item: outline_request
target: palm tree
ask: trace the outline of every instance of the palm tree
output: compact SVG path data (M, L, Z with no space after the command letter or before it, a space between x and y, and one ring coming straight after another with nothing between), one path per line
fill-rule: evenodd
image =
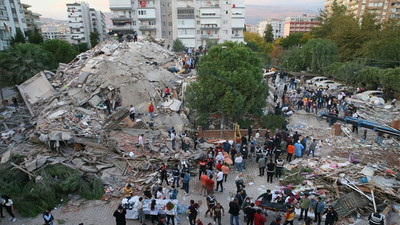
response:
M50 69L55 69L57 65L56 66L55 60L53 55L47 51L43 50L39 45L29 44L18 44L12 46L6 50L0 53L0 65L5 69L12 73L11 83L15 84L19 84L23 82L39 72L43 70Z

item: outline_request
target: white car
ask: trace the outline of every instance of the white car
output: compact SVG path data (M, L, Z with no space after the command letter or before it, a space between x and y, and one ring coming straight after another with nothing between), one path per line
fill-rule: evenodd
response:
M343 85L332 80L323 80L325 81L317 82L314 84L317 88L328 88L329 85L329 89L335 89L339 87L343 86Z
M328 78L326 77L315 77L306 81L306 84L313 84L317 82L322 82L320 81L328 80Z

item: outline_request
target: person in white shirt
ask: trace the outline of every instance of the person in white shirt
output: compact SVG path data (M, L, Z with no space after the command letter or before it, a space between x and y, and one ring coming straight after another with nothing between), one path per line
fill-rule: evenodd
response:
M138 202L136 203L136 207L138 211L139 222L142 224L143 223L145 219L145 215L143 209L144 208L143 203L143 199L144 198L140 197Z
M144 134L141 134L138 139L138 143L141 151L143 154L144 146Z
M240 172L244 171L243 170L242 166L243 158L240 154L235 158L235 163L237 167L237 170Z
M130 107L130 117L132 121L135 121L135 107L132 105L130 105L131 109Z
M221 188L220 192L223 192L223 172L220 170L219 170L216 177L217 183L215 191L219 191L218 190L219 185Z
M175 132L174 130L170 135L170 139L172 144L172 149L175 150L175 144L176 146L175 139L175 135L176 137Z
M149 207L150 209L151 221L153 225L154 223L154 222L158 220L159 208L157 204L155 199L153 199Z
M260 131L258 129L255 135L256 136L254 137L258 139L260 136Z

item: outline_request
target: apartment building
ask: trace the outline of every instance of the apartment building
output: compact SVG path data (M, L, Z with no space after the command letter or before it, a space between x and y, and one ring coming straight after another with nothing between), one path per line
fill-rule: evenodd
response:
M28 29L24 15L23 9L21 8L21 4L19 0L0 0L0 50L4 50L10 45L10 41L12 37L16 35L16 30L19 29L24 34Z
M28 9L32 6L27 4L22 3L20 4L23 11L27 26L27 29L32 31L35 29L36 29L40 32L41 32L42 22L41 24L40 18L41 14L35 13Z
M347 10L355 15L356 17L361 19L362 16L367 10L373 14L374 14L376 19L381 22L386 21L391 18L400 20L400 0L329 0L325 0L325 9L329 11L331 10L332 4L336 1L338 4L346 6Z
M172 0L172 15L173 39L179 38L187 47L197 47L207 45L207 42L221 43L225 41L229 41L244 42L244 38L243 33L245 25L244 21L245 17L245 0L211 0L207 1L203 0Z
M105 16L102 12L93 8L90 8L90 17L92 28L92 32L98 32L99 34L99 41L102 42L105 40L107 31L106 27Z
M110 0L110 9L112 14L111 18L112 22L112 30L113 32L126 34L131 33L131 34L135 31L139 33L139 35L149 35L161 38L162 36L161 25L162 27L161 18L161 1L157 0Z
M51 40L56 39L63 40L69 42L71 42L71 35L64 27L56 26L44 26L42 30L42 35L44 40Z
M258 23L257 29L257 33L261 36L263 37L266 29L266 26L270 24L272 26L274 38L275 39L285 36L284 35L285 21L280 19L267 19L269 20L262 21Z
M77 2L73 3L67 3L67 11L68 15L69 25L71 36L71 44L87 43L89 47L92 47L90 41L90 33L95 31L99 32L100 36L100 41L103 41L105 39L106 31L105 18L103 13L90 8L88 4L84 2Z
M287 17L285 20L284 33L284 37L286 37L293 33L300 33L298 32L305 33L310 32L313 27L319 26L320 22L318 20L316 16L304 15L303 16L299 16Z
M162 0L158 1L154 0L141 1L129 0L110 0L110 7L112 14L113 32L130 33L136 31L141 35L151 35L155 37L171 39L179 39L188 47L197 47L201 45L206 45L207 41L221 43L227 40L231 40L240 42L244 42L243 33L244 28L245 8L244 0Z

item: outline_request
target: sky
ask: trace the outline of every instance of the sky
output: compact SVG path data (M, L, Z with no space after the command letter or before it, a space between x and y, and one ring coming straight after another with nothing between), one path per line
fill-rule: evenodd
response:
M67 19L66 3L73 3L77 0L21 0L21 2L28 4L32 6L31 11L42 14L42 17L57 19ZM282 6L293 6L310 7L310 9L318 11L317 10L323 7L324 0L245 0L247 4L261 5ZM88 2L91 7L104 12L109 12L109 0L85 0L85 2Z

